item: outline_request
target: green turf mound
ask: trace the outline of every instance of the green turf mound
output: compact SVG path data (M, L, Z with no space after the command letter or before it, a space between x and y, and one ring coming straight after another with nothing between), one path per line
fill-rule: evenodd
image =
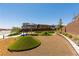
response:
M21 36L17 38L16 42L8 47L8 50L13 51L18 51L29 50L34 48L40 45L40 41L30 36Z

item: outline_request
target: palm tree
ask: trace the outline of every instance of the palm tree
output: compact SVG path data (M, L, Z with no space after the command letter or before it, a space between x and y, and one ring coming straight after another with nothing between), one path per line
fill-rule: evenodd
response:
M56 29L61 31L62 33L62 26L63 28L62 23L63 23L61 18L60 20L59 18L59 22L57 26L56 25Z

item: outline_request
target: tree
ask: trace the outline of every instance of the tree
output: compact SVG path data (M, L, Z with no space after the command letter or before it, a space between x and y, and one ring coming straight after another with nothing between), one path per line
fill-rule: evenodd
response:
M59 21L59 24L61 32L62 32L62 30L63 24L62 26L63 23L61 18Z
M37 30L39 27L39 23L37 26Z
M56 27L57 30L61 30L62 33L62 26L63 28L62 23L63 23L61 18L60 20L59 18L59 22L57 26Z
M11 33L16 33L20 32L21 29L18 27L14 27L11 29Z
M27 32L32 30L32 27L30 23L23 23L21 29L22 27L22 32Z

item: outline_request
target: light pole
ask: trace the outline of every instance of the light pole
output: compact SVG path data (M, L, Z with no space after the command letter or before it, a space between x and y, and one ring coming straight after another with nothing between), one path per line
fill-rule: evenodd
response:
M65 25L65 32L67 32L66 27Z
M4 33L3 35L3 40L4 38Z
M9 31L3 30L1 31L0 32L0 36L2 39L6 39L4 38L8 36L9 33L10 35L10 29Z
M5 39L5 33L6 35L5 31L1 31L2 35L2 38Z

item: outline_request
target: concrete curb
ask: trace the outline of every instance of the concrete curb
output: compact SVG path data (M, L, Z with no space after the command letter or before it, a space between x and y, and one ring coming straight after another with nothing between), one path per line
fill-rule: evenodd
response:
M70 39L64 35L60 34L58 35L60 35L67 39L67 42L68 40L77 53L79 56L79 46L76 45L78 44L76 44Z
M19 36L21 35L17 35L15 36L11 36L7 37L6 35L5 39L10 38L14 38ZM1 39L3 40L3 38L0 38Z

